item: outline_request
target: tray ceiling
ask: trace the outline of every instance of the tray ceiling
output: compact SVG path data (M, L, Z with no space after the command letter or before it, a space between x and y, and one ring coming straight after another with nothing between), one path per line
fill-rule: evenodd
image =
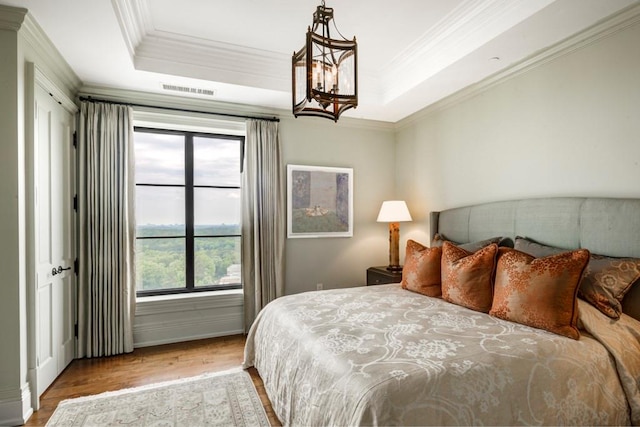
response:
M100 0L0 0L2 4L26 7L85 85L202 97L212 100L291 110L291 54L303 46L305 33L319 1L303 0ZM441 99L524 60L638 2L633 0L403 0L392 2L377 0L328 0L325 5L334 8L337 27L346 38L357 37L359 59L359 106L344 116L395 122Z

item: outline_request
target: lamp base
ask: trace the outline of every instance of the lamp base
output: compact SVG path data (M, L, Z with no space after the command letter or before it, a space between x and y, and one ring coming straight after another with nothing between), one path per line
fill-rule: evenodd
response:
M403 266L401 265L390 265L385 268L389 271L398 272L399 272L403 270Z

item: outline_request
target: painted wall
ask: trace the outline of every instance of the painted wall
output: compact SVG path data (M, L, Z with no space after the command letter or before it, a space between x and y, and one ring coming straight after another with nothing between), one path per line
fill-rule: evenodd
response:
M21 232L20 205L25 202L20 198L20 165L19 160L23 157L20 151L18 122L19 118L18 99L18 35L15 30L4 29L0 31L0 56L4 65L0 68L0 158L2 162L0 169L0 192L3 200L0 204L0 233L2 237L0 245L0 268L2 272L0 279L0 336L2 343L0 350L0 425L7 421L20 421L23 415L21 399L26 382L26 329L14 327L22 324L24 315L21 309L26 308L23 303L24 288L23 273L21 266Z
M286 272L285 293L289 294L315 290L318 283L322 283L325 289L351 287L365 284L366 270L370 266L388 264L388 224L375 222L383 200L394 198L395 188L395 143L393 126L382 123L343 119L336 123L325 119L304 117L296 118L287 115L280 121L280 132L284 163L289 164L353 168L354 192L354 232L351 238L295 238L286 240Z
M640 197L640 25L635 24L501 83L471 98L442 109L432 108L400 123L397 135L397 195L407 200L417 221L411 224L409 236L421 241L428 241L428 211L479 203L528 197L557 196Z

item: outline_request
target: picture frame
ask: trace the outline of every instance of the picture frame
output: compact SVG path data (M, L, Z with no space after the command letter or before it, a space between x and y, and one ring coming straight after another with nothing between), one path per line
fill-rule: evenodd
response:
M291 164L287 166L287 238L296 238L353 237L353 168L347 168L295 165Z

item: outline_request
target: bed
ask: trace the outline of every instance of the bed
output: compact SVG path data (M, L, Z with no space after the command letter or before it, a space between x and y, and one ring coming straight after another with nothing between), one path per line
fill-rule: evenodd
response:
M623 313L614 320L586 300L576 299L579 340L470 309L437 297L431 297L404 289L398 284L301 293L276 299L260 312L247 337L244 367L256 366L276 414L284 425L640 425L640 285L630 287L621 303ZM434 212L430 216L431 236L446 236L446 240L462 244L498 236L513 241L522 235L542 245L564 251L586 247L591 253L611 257L640 257L640 199L550 198L498 202Z

